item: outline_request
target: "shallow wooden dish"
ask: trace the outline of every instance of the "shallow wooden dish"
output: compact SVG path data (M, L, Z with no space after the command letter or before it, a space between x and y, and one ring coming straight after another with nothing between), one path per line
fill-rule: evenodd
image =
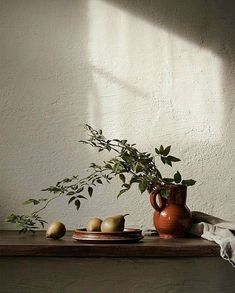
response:
M88 233L86 229L79 229L75 230L73 235L72 238L78 241L80 241L88 243L132 243L140 241L144 236L142 234L142 230L138 229L131 228L127 228L122 232L105 233L103 232L89 232Z

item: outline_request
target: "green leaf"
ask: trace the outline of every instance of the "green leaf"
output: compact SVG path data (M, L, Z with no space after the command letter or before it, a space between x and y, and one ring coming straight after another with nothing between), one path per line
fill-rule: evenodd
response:
M173 156L167 156L167 159L171 161L171 162L175 162L182 161L180 159Z
M68 204L69 204L74 200L75 200L76 197L74 196L69 199Z
M161 156L161 161L164 163L162 164L166 164L167 160L166 162L166 158Z
M38 200L33 199L29 199L25 201L24 200L23 205L27 205L33 203L35 205L39 204L41 202Z
M118 175L120 168L120 162L116 162L118 163L115 163L113 169L116 175L117 173Z
M191 179L187 180L183 180L182 183L183 185L190 186L194 185L196 182L195 180Z
M43 189L41 190L43 191L47 191L55 193L61 192L61 188L57 187L51 186L49 188Z
M132 163L132 159L129 154L125 153L121 155L121 157L124 161L130 165L132 165L133 161Z
M159 170L157 169L156 171L157 175L161 180L162 176Z
M83 140L79 140L80 143L87 144L91 144L88 142Z
M120 174L119 177L122 182L125 183L126 178L125 178L124 174Z
M79 210L80 206L81 205L80 200L76 199L78 200L75 200L76 209Z
M106 163L105 168L113 170L112 169L114 168L109 164L107 164Z
M91 198L93 193L93 188L89 186L88 189L88 193Z
M119 195L118 193L117 198L121 197L119 196L121 195L127 191L127 189L122 189L121 191L120 189Z
M76 193L73 191L69 191L66 195L68 196L73 195Z
M163 152L163 155L166 156L169 154L171 147L172 146L167 146Z
M143 171L143 166L141 164L137 163L135 167L135 172L138 173Z
M167 164L172 167L172 162L167 158L165 158L166 164Z
M62 182L67 183L72 181L72 179L68 178L66 178L62 180Z
M143 180L139 182L139 186L138 186L141 193L143 193L147 188L147 182Z
M159 155L160 155L160 151L156 148L155 147L155 152Z
M82 187L78 189L77 188L76 193L79 193L83 191L84 189L84 187Z
M178 170L174 175L174 180L176 183L180 183L181 181L181 175Z
M98 182L96 183L103 184L101 180L99 179L95 180Z
M88 199L86 197L82 195L78 195L77 198L87 199L86 200Z
M27 200L22 203L23 205L27 205L33 203L33 199L29 199Z
M92 130L92 127L90 125L86 124L85 125L85 129L90 130Z
M164 148L163 145L161 145L159 151L162 156L164 152Z

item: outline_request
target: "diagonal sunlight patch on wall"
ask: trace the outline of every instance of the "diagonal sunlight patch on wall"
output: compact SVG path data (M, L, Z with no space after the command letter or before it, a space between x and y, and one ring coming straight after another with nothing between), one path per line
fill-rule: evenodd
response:
M90 96L90 107L99 108L99 121L99 126L105 129L107 122L113 127L108 130L141 143L144 136L149 143L155 134L173 135L175 141L190 140L198 142L203 141L214 142L220 139L222 129L223 107L221 96L221 76L222 66L220 58L211 51L182 38L123 10L106 2L98 0L90 2L89 17L89 59L95 88ZM136 130L130 132L130 128Z

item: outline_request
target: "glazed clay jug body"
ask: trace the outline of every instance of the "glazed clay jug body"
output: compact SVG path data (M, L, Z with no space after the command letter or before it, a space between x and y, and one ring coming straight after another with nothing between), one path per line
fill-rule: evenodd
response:
M183 185L165 185L164 187L158 186L151 191L150 196L150 201L152 205L155 210L153 218L154 225L159 234L161 238L175 238L184 237L189 230L192 224L191 217L191 213L186 204L187 191L187 187ZM169 194L167 199L163 197L160 193L164 188Z

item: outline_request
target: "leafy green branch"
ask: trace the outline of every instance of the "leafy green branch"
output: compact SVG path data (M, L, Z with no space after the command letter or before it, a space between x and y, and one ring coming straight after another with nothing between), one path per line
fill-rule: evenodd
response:
M89 145L94 148L98 149L98 152L106 151L115 153L117 155L107 161L105 161L100 165L93 163L90 164L89 169L91 172L87 177L80 179L78 175L58 181L55 186L51 186L41 191L48 192L54 196L46 198L35 199L31 198L25 201L23 204L41 205L39 209L31 213L29 216L12 214L7 219L8 222L16 224L22 232L39 230L38 224L44 227L45 221L40 218L39 213L45 209L49 204L60 196L64 196L68 197L68 204L73 203L78 211L82 200L88 200L87 196L92 197L93 191L96 186L105 182L108 183L115 177L119 178L121 182L121 188L119 192L118 197L129 190L133 184L137 184L141 194L147 190L150 191L157 184L165 185L166 184L181 184L189 186L194 185L196 181L191 179L187 180L183 180L181 175L178 170L172 178L163 177L158 167L156 160L160 158L160 162L172 166L172 164L181 161L177 157L170 155L171 146L155 148L155 155L148 152L142 152L137 149L135 144L131 144L125 139L107 139L103 134L102 130L96 130L86 123L85 128L88 133L88 138L79 142Z

